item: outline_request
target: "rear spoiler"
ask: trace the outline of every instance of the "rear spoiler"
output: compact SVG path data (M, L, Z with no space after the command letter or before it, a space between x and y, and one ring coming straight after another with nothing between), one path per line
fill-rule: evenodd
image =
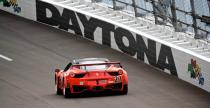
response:
M75 64L71 66L86 66L99 65L103 65L114 64L118 64L122 69L121 63L119 62L108 62L104 63L99 63L85 64Z

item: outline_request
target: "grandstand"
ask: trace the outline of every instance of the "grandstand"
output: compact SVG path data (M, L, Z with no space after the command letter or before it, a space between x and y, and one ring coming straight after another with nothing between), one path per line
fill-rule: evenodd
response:
M108 20L119 24L135 30L145 34L149 35L153 38L158 39L166 43L169 43L174 45L178 47L197 54L205 58L205 57L209 59L210 57L210 44L207 39L209 35L208 22L202 22L194 24L193 23L193 16L189 17L187 21L181 21L181 19L178 20L179 17L184 17L182 16L177 14L176 17L178 15L177 20L173 19L172 22L168 21L168 17L164 18L162 17L167 14L173 14L171 13L166 13L162 14L162 16L153 16L158 13L154 11L152 15L151 12L141 9L146 12L139 13L134 12L127 8L122 5L123 3L124 2L120 1L121 5L117 5L117 3L113 3L113 1L106 2L102 0L53 0L53 2L55 2L61 5L70 6L68 7L73 7L82 11L84 11L102 18L108 19ZM187 24L189 20L190 19L192 20L192 24ZM206 26L204 30L202 27L198 27L201 25ZM208 16L209 16L209 10L208 13L202 14ZM151 3L152 2L154 2L150 0L144 0ZM187 26L186 27L185 29L183 25ZM132 3L133 7L135 3ZM205 34L205 36L204 36L200 34ZM117 6L112 6L115 4ZM132 1L136 1L134 0L129 0ZM164 1L165 0L161 0L159 1ZM183 1L184 3L184 0L180 0ZM114 1L117 2L117 0ZM203 24L206 23L206 25ZM193 8L196 9L198 8ZM202 38L200 37L203 36Z

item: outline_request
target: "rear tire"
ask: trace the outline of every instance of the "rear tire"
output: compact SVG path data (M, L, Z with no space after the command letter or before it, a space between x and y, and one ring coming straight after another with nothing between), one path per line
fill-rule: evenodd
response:
M63 88L63 94L65 98L70 98L71 97L71 93L70 88Z
M128 85L126 85L128 84L124 85L123 90L121 93L123 95L127 95L128 91Z
M56 94L58 95L62 95L63 94L62 89L58 88L60 87L58 86L59 82L55 84Z

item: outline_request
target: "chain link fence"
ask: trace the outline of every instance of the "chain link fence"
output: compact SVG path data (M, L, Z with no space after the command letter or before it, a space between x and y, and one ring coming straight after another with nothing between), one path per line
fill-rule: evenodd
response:
M202 39L210 41L210 0L97 0L107 4L111 7L116 10L122 10L134 15L134 16L139 17L144 17L151 20L152 21L157 24L170 26L174 27L175 31L180 32L184 32L188 33L193 34L195 39Z

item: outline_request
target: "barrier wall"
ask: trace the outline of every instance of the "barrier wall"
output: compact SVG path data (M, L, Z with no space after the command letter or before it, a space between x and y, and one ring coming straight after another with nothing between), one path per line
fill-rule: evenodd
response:
M198 55L193 52L184 49L158 39L154 39L150 36L142 32L137 31L131 28L127 28L126 26L119 24L107 19L105 19L75 8L63 6L52 2L51 3L40 0L32 1L34 0L20 0L16 2L21 9L17 8L15 11L15 8L11 6L3 6L3 3L0 2L0 9L4 10L17 15L52 26L56 28L64 30L91 40L100 44L108 46L123 53L127 54L135 58L162 70L167 73L174 75L181 79L186 81L207 91L210 92L210 62L209 58Z

